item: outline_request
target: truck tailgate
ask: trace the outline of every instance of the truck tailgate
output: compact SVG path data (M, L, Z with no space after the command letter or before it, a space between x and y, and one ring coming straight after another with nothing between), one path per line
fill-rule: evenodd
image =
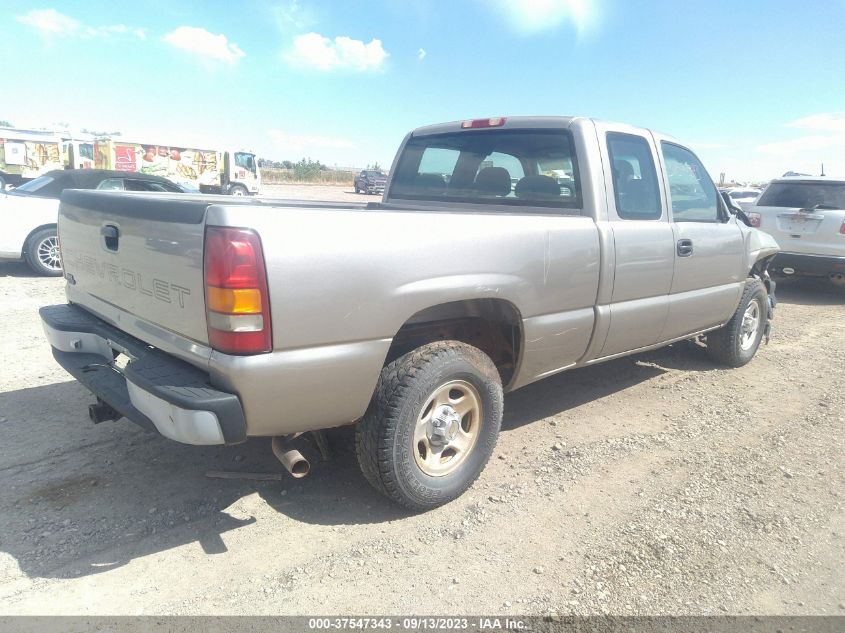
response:
M138 194L69 190L63 193L59 212L58 227L69 300L112 322L132 321L136 326L124 329L152 344L161 337L155 335L155 328L145 328L151 336L144 337L145 326L150 324L202 344L208 343L204 297L203 262L204 219L209 202L176 194Z

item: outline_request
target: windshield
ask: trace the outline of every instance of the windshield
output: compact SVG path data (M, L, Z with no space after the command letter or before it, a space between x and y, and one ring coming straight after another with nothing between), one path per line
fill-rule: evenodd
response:
M394 176L389 197L399 199L480 203L487 205L580 208L580 196L571 135L566 130L522 130L503 130L466 131L411 138L406 145Z
M22 184L14 189L7 192L8 193L18 195L39 195L38 192L54 181L53 177L44 175Z
M778 182L770 185L757 201L757 206L781 207L790 208L807 208L815 206L837 209L845 209L845 183L799 182Z
M246 169L252 172L256 172L255 154L240 152L235 152L235 164L239 167Z

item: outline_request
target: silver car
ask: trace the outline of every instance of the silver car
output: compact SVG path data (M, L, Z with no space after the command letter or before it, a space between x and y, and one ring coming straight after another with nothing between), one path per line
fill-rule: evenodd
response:
M771 270L787 276L795 275L827 277L837 286L845 287L845 179L822 177L788 177L773 180L758 199L746 212L752 224L773 236L783 250L774 259Z

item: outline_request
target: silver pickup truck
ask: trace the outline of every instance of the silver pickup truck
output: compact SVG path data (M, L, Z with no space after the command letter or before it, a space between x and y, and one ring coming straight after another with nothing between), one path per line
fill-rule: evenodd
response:
M94 421L124 417L174 440L194 444L235 444L253 436L274 437L273 448L294 475L304 474L309 466L290 442L301 433L356 423L356 451L364 475L378 490L407 507L424 511L458 497L477 478L494 449L503 413L503 394L558 372L700 336L715 361L735 368L750 361L768 330L775 300L766 267L779 248L772 238L731 216L697 156L673 139L648 130L586 118L516 117L473 120L419 128L403 139L381 202L364 205L77 191L63 194L58 223L69 303L41 309L44 330L58 362L98 397L88 412Z

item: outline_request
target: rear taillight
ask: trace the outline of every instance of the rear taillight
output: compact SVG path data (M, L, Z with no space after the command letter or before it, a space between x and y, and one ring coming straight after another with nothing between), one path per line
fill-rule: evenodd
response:
M845 220L843 220L843 222L840 228L839 233L845 235Z
M495 118L467 120L462 122L461 128L468 129L497 127L504 126L506 119L502 117L493 117Z
M270 352L272 348L272 337L269 300L264 259L260 239L254 231L247 229L210 226L206 228L204 266L206 288L205 293L209 342L213 349L229 354L244 355Z
M754 212L750 212L746 214L752 227L761 227L761 214Z

